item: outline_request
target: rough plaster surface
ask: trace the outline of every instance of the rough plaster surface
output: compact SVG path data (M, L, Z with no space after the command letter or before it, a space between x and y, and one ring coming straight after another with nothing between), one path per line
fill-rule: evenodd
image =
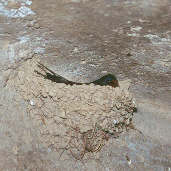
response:
M171 30L170 19L171 9L170 0L158 1L160 0L129 0L125 1L121 0L73 0L69 1L43 0L30 1L16 0L1 0L0 5L0 106L0 119L1 123L0 132L0 170L92 170L170 170L171 166L170 127L171 95L170 97L171 73L170 56ZM133 122L136 128L143 133L133 130L128 133L121 134L119 138L109 139L99 153L87 155L83 161L77 161L71 156L64 153L60 159L59 153L42 143L42 137L35 123L41 123L43 120L37 122L28 115L27 109L29 101L24 100L23 96L13 88L8 87L8 81L16 77L15 73L18 66L23 66L23 62L32 57L35 52L41 55L41 62L45 63L57 73L74 80L83 79L91 80L99 76L103 73L110 72L116 75L119 80L131 79L131 91L138 105L138 112L134 114Z

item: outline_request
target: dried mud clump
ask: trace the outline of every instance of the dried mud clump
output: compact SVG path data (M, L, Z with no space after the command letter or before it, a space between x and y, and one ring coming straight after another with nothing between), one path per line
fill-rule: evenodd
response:
M120 82L120 87L115 88L108 86L101 86L92 84L88 85L68 85L61 83L56 83L44 78L36 73L35 71L42 72L37 66L37 61L34 59L26 62L19 68L15 77L8 82L8 86L14 86L21 95L28 103L28 113L40 131L42 141L46 146L56 148L54 149L68 148L75 158L83 157L85 152L94 152L100 150L104 144L104 140L108 140L107 134L118 136L121 132L125 131L130 124L132 119L135 106L131 95L128 91L128 81Z

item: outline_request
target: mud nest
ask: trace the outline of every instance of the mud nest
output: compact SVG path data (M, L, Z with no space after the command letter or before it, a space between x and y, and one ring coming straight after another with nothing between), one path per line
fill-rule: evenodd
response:
M18 68L16 76L8 82L8 86L14 86L15 88L28 103L27 112L40 132L42 143L46 146L57 150L62 149L66 149L77 159L83 158L86 152L94 152L99 151L108 139L109 135L118 136L128 128L131 123L135 109L135 104L131 95L128 90L130 84L126 81L120 83L120 87L114 88L110 86L100 86L92 84L88 85L68 85L61 83L58 84L42 77L34 71L43 72L37 65L37 59L26 61L21 67Z

